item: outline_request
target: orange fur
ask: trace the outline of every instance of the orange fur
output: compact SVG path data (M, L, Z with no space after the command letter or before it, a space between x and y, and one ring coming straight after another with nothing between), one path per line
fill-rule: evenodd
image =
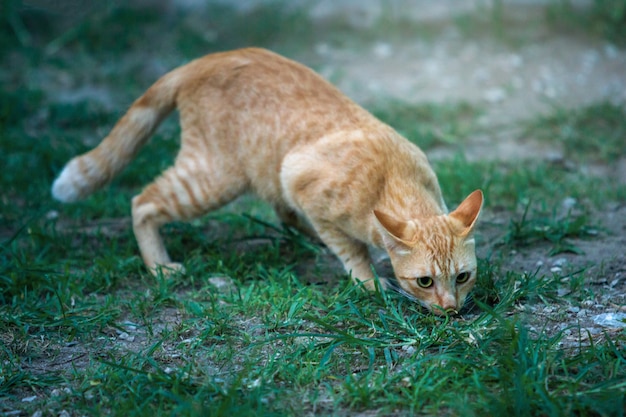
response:
M61 201L74 201L85 197L105 184L129 163L166 115L178 107L182 131L181 148L174 164L132 201L133 227L144 262L153 273L162 267L180 269L181 265L171 262L159 233L159 227L172 220L193 218L215 209L245 192L253 192L273 205L281 219L292 224L299 224L318 236L342 261L347 272L370 289L375 289L367 245L385 248L389 254L401 292L436 312L459 309L475 282L476 262L472 232L482 204L482 193L476 190L453 212L448 214L436 177L422 151L348 98L307 67L265 50L250 48L206 56L174 70L160 79L137 100L97 148L70 161L53 184L52 194Z

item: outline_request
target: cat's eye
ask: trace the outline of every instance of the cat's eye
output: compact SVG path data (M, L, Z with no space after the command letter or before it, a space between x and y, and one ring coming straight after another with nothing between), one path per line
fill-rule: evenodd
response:
M433 284L433 279L430 277L418 277L417 280L418 285L423 288L428 288L432 286Z
M470 277L470 273L468 272L463 272L456 276L456 283L458 284L462 284L468 281Z

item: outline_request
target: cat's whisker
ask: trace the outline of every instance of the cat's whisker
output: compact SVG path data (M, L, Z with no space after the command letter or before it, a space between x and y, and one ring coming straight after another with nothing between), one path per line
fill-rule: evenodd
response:
M386 288L395 292L403 296L413 302L416 302L421 304L421 301L413 295L402 288L399 285L395 279L387 279L387 284Z

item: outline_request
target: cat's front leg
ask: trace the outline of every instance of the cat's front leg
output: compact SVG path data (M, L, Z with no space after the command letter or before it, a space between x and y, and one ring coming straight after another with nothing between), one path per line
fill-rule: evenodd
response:
M342 262L346 272L351 275L352 279L355 283L362 283L365 288L372 291L376 290L375 278L372 269L372 264L368 249L366 244L351 237L331 224L320 222L318 223L314 222L313 226L321 239Z

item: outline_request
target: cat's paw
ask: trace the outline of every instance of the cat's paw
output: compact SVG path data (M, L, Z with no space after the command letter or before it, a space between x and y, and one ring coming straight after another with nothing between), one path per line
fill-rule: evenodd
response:
M163 274L161 276L167 277L179 274L185 273L185 268L181 263L173 262L169 262L169 263L158 265L152 270L153 275Z

